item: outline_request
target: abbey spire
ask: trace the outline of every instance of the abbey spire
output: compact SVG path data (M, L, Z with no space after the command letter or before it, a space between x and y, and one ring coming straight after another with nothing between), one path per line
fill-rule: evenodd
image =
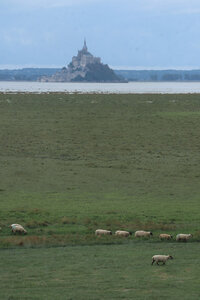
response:
M84 37L84 43L83 50L86 51L88 50L86 43L86 39Z

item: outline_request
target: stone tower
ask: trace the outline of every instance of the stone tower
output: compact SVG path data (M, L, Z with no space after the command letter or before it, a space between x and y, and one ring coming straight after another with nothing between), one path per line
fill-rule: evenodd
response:
M88 50L86 43L86 39L84 37L84 45L82 51L83 49L86 53Z

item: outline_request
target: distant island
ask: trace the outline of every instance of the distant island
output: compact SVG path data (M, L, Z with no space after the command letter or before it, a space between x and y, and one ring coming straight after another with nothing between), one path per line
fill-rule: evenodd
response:
M106 64L101 63L101 59L99 57L95 57L89 52L86 44L86 40L84 40L84 44L82 50L79 50L77 56L73 57L71 62L69 63L67 68L63 67L62 69L51 76L42 76L38 81L47 82L124 82L125 80L119 76Z
M107 64L103 64L100 58L94 56L89 52L86 44L86 40L84 40L84 44L82 50L79 50L77 55L72 57L72 60L67 67L59 68L27 68L10 70L8 69L0 70L0 81L29 81L52 82L127 82L131 81L138 82L170 82L168 81L177 82L196 81L200 81L200 69L188 70L177 70L173 69L159 70L112 70Z

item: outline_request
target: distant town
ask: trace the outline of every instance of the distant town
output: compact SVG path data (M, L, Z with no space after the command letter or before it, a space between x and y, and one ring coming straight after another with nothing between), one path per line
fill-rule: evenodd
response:
M5 69L0 71L0 81L30 81L53 82L118 82L139 81L144 82L167 81L200 81L200 70L112 70L107 64L103 64L100 57L93 56L88 50L85 39L83 47L80 51L79 49L77 56L73 56L71 61L66 68L66 66L60 69L58 68L27 68L12 70Z

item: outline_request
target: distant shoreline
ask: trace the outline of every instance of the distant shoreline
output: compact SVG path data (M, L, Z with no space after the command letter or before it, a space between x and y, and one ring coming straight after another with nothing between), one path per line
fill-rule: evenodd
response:
M200 69L188 70L179 70L167 69L165 70L114 70L115 74L122 78L126 81L133 82L200 82ZM0 81L5 81L26 82L24 81L34 82L38 81L42 76L51 76L62 69L58 68L24 68L22 69L12 69L14 70L4 69L0 70ZM91 81L84 81L87 82L93 82Z

